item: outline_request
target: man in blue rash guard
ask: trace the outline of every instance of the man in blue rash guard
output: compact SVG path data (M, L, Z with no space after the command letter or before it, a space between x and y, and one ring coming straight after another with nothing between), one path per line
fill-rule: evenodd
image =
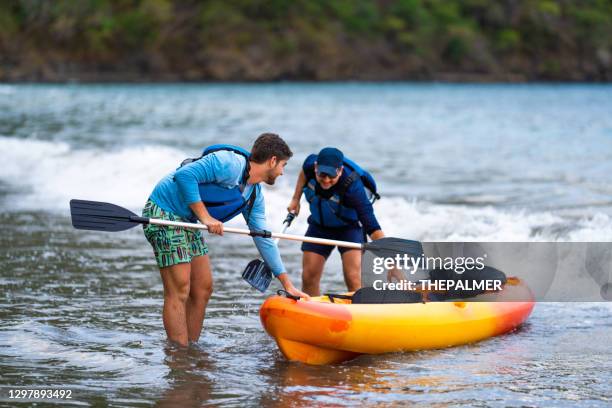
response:
M223 235L223 222L211 216L204 202L215 197L204 196L203 191L211 191L210 195L236 190L239 204L225 220L242 213L251 230L266 230L264 198L259 183L263 182L272 185L281 174L292 153L286 143L276 134L264 133L257 138L250 153L234 147L216 149L189 163L163 178L154 189L142 212L144 217L191 222L199 221L208 227L210 233ZM199 339L207 305L212 293L213 283L207 245L199 230L158 226L149 224L144 227L145 236L153 248L164 286L163 322L169 340L184 346ZM276 243L270 238L254 237L255 243L262 257L287 291L295 296L309 297L294 287L290 280L282 262ZM211 207L210 212L220 210Z
M384 234L374 214L372 204L366 194L364 185L360 178L344 165L344 155L339 149L328 147L321 150L317 156L313 154L307 157L300 172L293 197L288 207L289 211L298 214L300 209L300 199L303 192L309 202L311 214L308 219L308 227L306 236L362 243L366 232L373 240L383 238ZM320 296L319 284L326 260L333 250L333 246L308 243L302 243L303 259L302 290L312 296ZM342 260L344 279L349 291L356 291L361 285L361 250L338 247Z

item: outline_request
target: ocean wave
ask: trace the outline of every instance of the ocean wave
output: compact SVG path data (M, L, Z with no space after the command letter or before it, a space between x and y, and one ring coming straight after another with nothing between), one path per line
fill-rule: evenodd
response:
M90 149L75 149L67 143L0 137L0 149L5 153L0 183L11 187L4 193L3 206L6 211L43 211L68 214L68 203L71 198L76 198L111 202L139 212L156 183L166 174L171 171L189 154L178 149L157 145L147 145L136 147L123 147L116 150ZM525 209L513 210L497 208L491 205L482 206L433 203L408 199L398 196L384 196L375 206L377 217L386 234L390 236L398 236L427 241L612 241L612 219L602 212L580 218L568 218L550 211L535 212ZM292 194L296 174L287 174L274 186L264 186L269 224L273 229L281 224L286 212L286 207ZM300 234L306 229L307 203L302 201L302 212L291 229ZM229 225L244 226L243 219L233 219Z
M182 151L162 146L148 146L123 148L116 150L87 149L75 150L65 143L0 137L0 148L6 153L0 180L11 186L14 193L5 198L5 207L10 210L44 210L56 212L68 211L68 203L71 198L87 199L112 202L125 206L133 210L141 208L155 185L162 177L177 166L187 155Z

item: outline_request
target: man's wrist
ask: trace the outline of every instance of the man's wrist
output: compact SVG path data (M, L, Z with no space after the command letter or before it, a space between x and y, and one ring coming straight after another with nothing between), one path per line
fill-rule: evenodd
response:
M280 273L282 274L277 275L277 278L283 286L283 287L287 287L287 285L291 285L288 274L285 272Z

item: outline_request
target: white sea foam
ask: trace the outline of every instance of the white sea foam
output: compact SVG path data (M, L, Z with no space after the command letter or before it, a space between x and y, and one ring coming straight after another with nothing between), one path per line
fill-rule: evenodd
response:
M17 193L9 196L5 203L6 209L29 210L67 211L70 198L78 198L112 202L136 210L141 208L155 185L163 176L174 168L187 155L179 150L160 146L133 147L110 151L89 149L85 150L74 150L68 145L64 143L30 140L24 140L0 137L0 148L4 153L3 170L0 174L0 180L15 189Z
M0 150L4 152L0 182L9 186L10 193L5 197L3 206L6 211L39 210L68 214L68 203L71 198L78 198L112 202L138 212L159 179L175 168L188 153L170 147L155 145L119 148L115 150L87 149L74 149L66 143L0 137ZM442 205L410 200L400 197L386 196L375 204L377 217L387 235L407 237L424 241L528 241L537 240L612 241L612 219L604 213L578 220L569 220L550 212L530 212L526 210L504 210L490 206L480 207L457 205ZM289 173L280 179L276 186L265 186L266 205L270 228L277 230L286 214L286 207L292 194L296 174ZM306 229L307 203L303 200L301 213L291 230L300 234ZM239 218L229 222L235 226L243 226L244 222ZM559 233L559 225L565 232Z

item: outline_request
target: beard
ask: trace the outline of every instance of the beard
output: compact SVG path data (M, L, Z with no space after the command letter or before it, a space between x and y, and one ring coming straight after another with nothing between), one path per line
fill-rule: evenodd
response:
M270 170L266 175L264 182L269 185L274 185L277 177L274 173L273 170Z

